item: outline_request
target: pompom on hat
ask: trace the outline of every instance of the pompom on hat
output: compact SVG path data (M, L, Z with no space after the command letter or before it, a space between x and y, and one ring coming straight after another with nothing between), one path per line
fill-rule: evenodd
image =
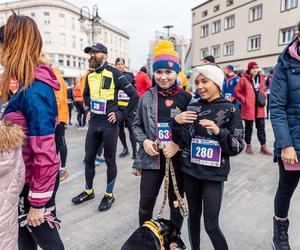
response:
M213 64L205 64L195 68L194 70L195 80L200 74L202 75L213 81L221 90L224 80L225 76L223 72L217 65Z
M180 65L178 55L176 51L174 49L173 43L169 41L165 40L160 40L156 45L154 49L154 57L153 70L154 72L159 69L168 69L173 70L177 73L179 73L180 69Z

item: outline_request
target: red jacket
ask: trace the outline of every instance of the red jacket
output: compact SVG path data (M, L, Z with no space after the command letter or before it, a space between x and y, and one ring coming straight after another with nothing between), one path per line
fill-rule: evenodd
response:
M246 72L245 72L243 76L240 79L238 84L236 85L235 90L235 96L237 100L241 102L241 116L243 120L248 120L253 121L257 119L255 118L265 118L265 107L258 107L256 103L256 97L255 92L253 88L252 79L250 75ZM260 75L260 85L259 92L263 93L266 97L265 81L265 77L262 75ZM256 109L257 107L257 111L256 113Z
M139 71L135 78L137 93L138 91L139 96L141 96L148 90L152 87L152 83L147 74L142 71Z

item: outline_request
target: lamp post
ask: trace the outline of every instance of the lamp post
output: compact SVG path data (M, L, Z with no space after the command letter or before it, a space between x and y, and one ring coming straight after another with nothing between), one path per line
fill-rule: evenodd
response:
M170 36L169 30L175 27L172 25L166 25L162 27L166 29L167 29L167 33L168 41Z
M81 24L83 24L85 21L86 20L91 23L91 29L92 39L92 43L94 43L95 35L96 34L95 29L96 27L100 27L102 22L102 20L98 13L98 6L95 4L92 9L92 14L91 16L90 9L86 6L81 7L80 12L80 18L78 19ZM83 13L84 9L86 9L86 13L88 14L88 17L85 17ZM89 31L86 29L85 31L88 36L89 32Z

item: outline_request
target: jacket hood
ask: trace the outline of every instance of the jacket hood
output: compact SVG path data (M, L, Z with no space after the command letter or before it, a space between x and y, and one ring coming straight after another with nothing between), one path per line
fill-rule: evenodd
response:
M252 77L248 71L245 71L243 75L243 77L245 77L248 81L252 81ZM260 81L262 76L259 72L257 76L260 78Z
M296 41L299 39L297 37L295 38L288 44L279 57L278 61L281 61L285 67L288 67L290 63L295 62L297 62L297 60L293 58L292 57L290 54L289 49L295 42Z
M23 131L22 128L17 125L16 125L4 120L2 122L0 119L0 153L4 151L7 151L21 147L23 143L25 136Z
M237 77L237 74L234 74L230 76L227 75L225 76L227 80L230 80Z
M42 81L51 87L55 90L59 90L60 89L60 85L53 71L50 66L46 65L38 65L35 70L35 79L38 80Z

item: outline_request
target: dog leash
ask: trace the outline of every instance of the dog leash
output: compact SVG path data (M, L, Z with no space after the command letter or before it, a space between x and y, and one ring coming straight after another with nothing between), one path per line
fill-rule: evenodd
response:
M183 198L180 194L177 183L176 176L173 164L171 159L166 159L165 173L164 182L164 193L163 202L157 217L160 218L163 213L164 209L165 209L168 196L169 185L170 179L169 175L170 176L169 172L171 175L173 186L174 192L176 196L178 204L179 209L182 216L185 217L188 215L188 208ZM155 142L159 149L163 149L165 146L164 144L160 143L156 140Z

